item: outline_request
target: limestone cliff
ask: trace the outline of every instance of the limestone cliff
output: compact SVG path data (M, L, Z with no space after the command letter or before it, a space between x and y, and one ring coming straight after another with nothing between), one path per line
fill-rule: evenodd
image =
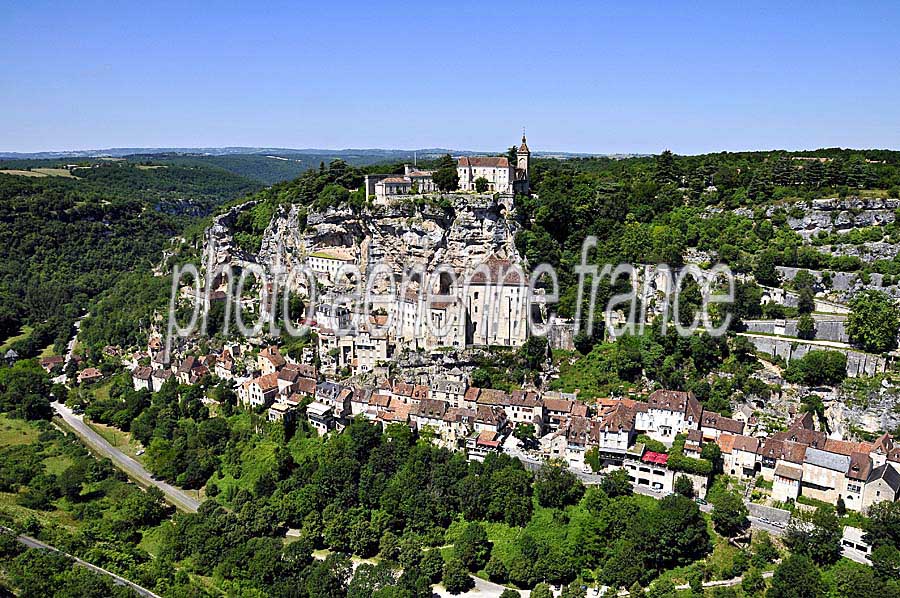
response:
M337 247L351 254L364 273L378 263L385 263L398 273L410 267L421 267L430 272L440 264L449 265L460 275L465 275L493 254L518 265L524 262L515 247L514 238L518 228L513 208L506 202L487 196L458 194L432 198L414 197L404 198L388 206L371 206L359 212L347 208L311 211L303 218L299 206L284 206L276 212L264 234L259 252L254 255L240 250L233 241L233 227L237 213L252 206L246 203L216 218L207 232L206 251L213 247L217 266L229 263L235 266L256 263L273 272L280 265L289 269L299 265L312 253Z

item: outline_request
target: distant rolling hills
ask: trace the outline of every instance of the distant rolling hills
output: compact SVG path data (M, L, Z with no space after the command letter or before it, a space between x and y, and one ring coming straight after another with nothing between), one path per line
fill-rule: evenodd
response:
M170 164L182 166L200 166L218 168L267 185L295 178L307 170L339 158L354 166L366 166L381 163L411 162L417 158L424 160L433 159L444 154L465 155L500 153L432 148L412 150L378 149L347 149L339 150L239 147L222 148L111 148L107 149L28 153L0 152L0 168L19 169L30 167L52 167L75 163L94 162L104 159L116 159L157 164ZM558 158L582 157L588 154L534 152L535 154Z

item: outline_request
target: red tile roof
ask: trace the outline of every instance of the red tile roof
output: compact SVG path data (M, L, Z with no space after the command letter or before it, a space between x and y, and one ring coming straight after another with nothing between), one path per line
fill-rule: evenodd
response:
M657 464L662 465L666 465L669 455L664 453L659 453L651 451L646 451L642 457L642 462Z
M507 157L493 157L473 156L469 157L466 156L458 158L458 167L481 167L504 168L509 168L509 162Z

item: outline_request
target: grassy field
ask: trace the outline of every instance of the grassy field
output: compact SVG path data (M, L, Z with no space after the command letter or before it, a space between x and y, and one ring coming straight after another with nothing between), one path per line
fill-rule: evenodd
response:
M163 533L166 533L166 528L171 528L173 524L169 521L164 521L159 526L147 530L142 533L142 538L137 547L144 550L154 557L158 556Z
M0 414L0 446L10 446L20 444L29 444L37 440L39 433L37 429L26 421L12 418Z
M75 178L68 169L64 168L33 168L31 172L36 172L48 176L57 176L67 178Z
M4 353L11 348L12 344L20 340L26 339L31 333L33 329L31 326L25 325L20 329L20 333L16 336L10 337L0 346L0 353Z
M0 173L18 176L39 177L55 176L67 178L75 178L69 170L65 168L34 168L30 170L12 169L6 169L0 170Z

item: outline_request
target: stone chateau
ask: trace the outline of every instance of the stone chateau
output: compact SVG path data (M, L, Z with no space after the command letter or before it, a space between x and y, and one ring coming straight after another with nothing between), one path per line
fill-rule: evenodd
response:
M511 164L508 157L484 156L462 156L457 159L457 173L459 177L459 191L476 191L476 181L482 178L487 181L487 191L492 193L511 194L528 194L530 190L529 185L530 151L524 133L516 153L516 164ZM438 191L432 177L434 171L420 170L406 165L404 175L366 175L364 185L367 196L374 196L377 204L387 203L391 197L421 193L429 193Z

